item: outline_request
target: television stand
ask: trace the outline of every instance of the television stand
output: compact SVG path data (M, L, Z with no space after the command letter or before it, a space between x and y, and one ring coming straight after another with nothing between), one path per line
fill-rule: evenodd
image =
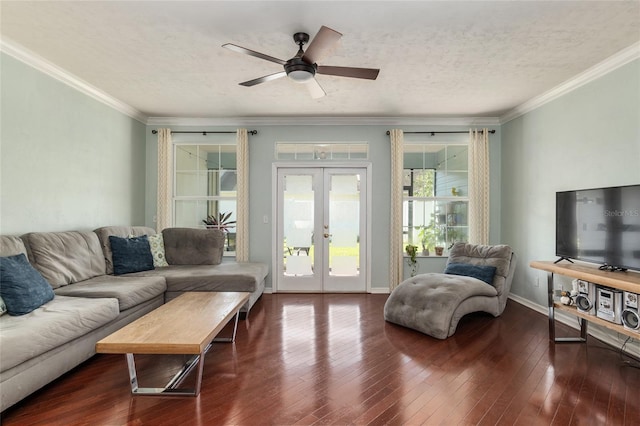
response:
M554 274L580 279L599 285L640 294L640 273L630 272L614 272L606 270L600 270L598 266L585 264L567 264L561 265L551 261L532 261L529 267L548 272L548 277L547 281L548 291L549 340L556 343L563 342L586 342L587 336L587 322L592 322L608 329L636 339L640 339L640 333L624 328L623 326L577 310L575 306L568 306L555 302L553 298ZM580 337L555 337L555 316L554 312L556 309L577 316L580 324Z
M565 260L571 263L574 263L571 259L567 257L562 256L553 263L556 264L564 260Z

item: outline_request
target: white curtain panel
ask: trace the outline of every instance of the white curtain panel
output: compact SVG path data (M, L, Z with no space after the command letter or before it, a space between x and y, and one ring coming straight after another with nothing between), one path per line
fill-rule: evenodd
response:
M172 183L173 153L172 138L170 129L158 129L157 135L158 137L158 167L157 200L156 229L158 233L164 229L172 226L172 193L173 187Z
M468 153L469 157L469 225L470 232L469 237L469 242L473 244L489 244L489 200L490 196L489 179L490 168L489 161L489 146L488 129L483 129L481 132L476 129L470 129L470 136Z
M403 221L402 210L403 179L404 135L402 130L398 129L390 130L391 172L391 198L390 249L389 286L391 291L402 281L403 275L402 225Z
M243 262L249 260L249 228L248 224L249 208L249 163L248 140L248 134L247 129L237 129L237 190L236 245L236 261Z

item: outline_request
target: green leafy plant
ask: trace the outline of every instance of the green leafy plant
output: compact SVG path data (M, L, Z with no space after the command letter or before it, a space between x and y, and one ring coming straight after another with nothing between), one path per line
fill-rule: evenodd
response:
M418 247L414 245L410 244L408 244L405 248L405 250L409 258L407 261L411 269L411 275L412 277L416 275L417 271L417 262L416 258L417 252Z
M232 228L236 223L235 219L234 221L229 220L233 212L219 212L217 216L213 215L210 215L205 219L203 221L207 228L215 229L219 229L225 232L229 232L229 228Z
M429 225L420 227L418 235L424 250L428 251L433 248L442 243L444 238L443 230L441 226L436 225L435 220L432 219Z
M419 227L418 237L420 239L423 250L429 250L433 248L437 244L438 240L437 230L433 222L427 226L423 226Z

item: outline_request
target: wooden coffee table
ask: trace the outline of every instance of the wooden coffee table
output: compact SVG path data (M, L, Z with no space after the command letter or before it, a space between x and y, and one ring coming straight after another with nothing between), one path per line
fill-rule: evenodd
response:
M96 343L96 352L110 354L125 354L128 364L132 395L175 396L196 396L200 393L205 355L213 342L234 342L238 324L239 310L249 298L250 292L190 292L179 296ZM164 388L139 388L134 359L134 354L179 354L194 355L170 381ZM196 366L198 367L194 388L177 388ZM215 338L228 322L235 317L233 331L230 337Z

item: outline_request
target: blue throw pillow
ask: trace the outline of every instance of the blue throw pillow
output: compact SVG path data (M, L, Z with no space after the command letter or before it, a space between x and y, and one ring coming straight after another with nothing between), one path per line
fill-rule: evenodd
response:
M53 299L54 295L53 289L40 273L31 265L24 254L14 255L15 256L0 257L0 295L4 301L9 315L15 316L27 314Z
M476 265L461 263L451 263L447 265L444 273L447 274L467 276L473 277L492 285L494 276L496 271L496 267L487 265Z
M118 275L135 272L145 271L154 269L153 260L149 241L147 235L136 237L124 238L113 236L109 236L112 253L112 258L114 271L114 275Z

